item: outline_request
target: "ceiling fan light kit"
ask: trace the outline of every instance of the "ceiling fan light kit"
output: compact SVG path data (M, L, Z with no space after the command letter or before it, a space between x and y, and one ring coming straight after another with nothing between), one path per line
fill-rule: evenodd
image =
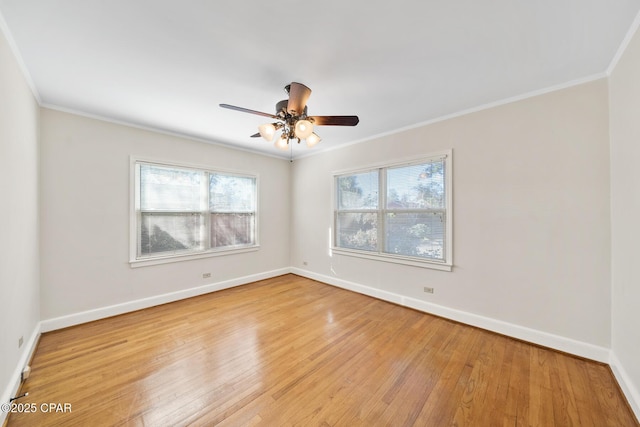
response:
M297 138L301 139L305 139L310 136L313 132L313 126L311 122L302 118L295 123L295 134Z
M310 149L311 148L321 142L321 138L316 134L312 132L310 136L306 138L307 145Z
M278 130L282 129L281 136L274 142L275 147L282 150L290 149L289 141L296 139L299 144L304 139L309 149L321 142L321 138L314 132L314 126L324 126L328 125L343 126L356 126L360 119L356 116L308 116L306 103L311 93L311 89L300 83L293 82L285 87L285 91L289 94L289 99L280 101L276 105L276 114L271 114L226 104L220 104L220 107L263 116L275 119L277 122L263 124L258 127L259 132L251 137L261 137L272 143Z
M259 129L259 133L263 138L269 142L273 141L274 138L276 133L276 128L275 124L268 123L266 124L261 125L257 128Z
M289 149L288 142L288 138L287 138L284 133L275 143L275 147L281 150L285 151Z

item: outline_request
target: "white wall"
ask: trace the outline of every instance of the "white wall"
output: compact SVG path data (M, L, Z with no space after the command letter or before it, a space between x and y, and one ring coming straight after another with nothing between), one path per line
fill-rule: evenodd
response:
M323 153L294 162L292 199L293 205L292 266L315 277L368 286L393 295L436 304L448 308L607 349L611 340L609 155L608 136L608 86L603 79L565 89ZM329 237L332 224L331 199L332 171L430 153L453 148L454 218L454 272L445 272L329 254ZM435 287L435 295L424 294L423 286Z
M39 321L39 274L38 229L38 106L4 37L0 30L0 263L0 383L1 403L5 402L15 390L16 368L20 360L25 358L29 341ZM21 336L25 339L22 348L18 349L18 341Z
M640 33L636 33L610 76L611 169L612 227L612 284L613 306L612 350L619 363L628 388L627 393L633 396L635 413L640 417L640 237L640 40Z
M41 112L41 150L42 200L41 219L42 319L45 320L164 294L289 267L289 228L290 196L287 190L290 166L287 161L111 123L44 108ZM137 268L131 268L129 261L129 223L130 155L259 174L259 197L260 251ZM211 279L202 279L204 272L211 272Z

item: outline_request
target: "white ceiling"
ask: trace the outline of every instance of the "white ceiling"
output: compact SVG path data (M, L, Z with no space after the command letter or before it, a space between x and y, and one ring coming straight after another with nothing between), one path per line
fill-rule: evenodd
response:
M327 0L309 3L299 0L247 0L243 1L169 0L0 0L0 13L34 85L40 104L276 155L288 156L260 138L249 138L267 118L219 108L220 102L275 114L275 103L287 97L282 87L295 80L314 90L307 104L311 115L359 115L358 127L318 127L317 132L324 140L315 150L333 148L479 106L604 73L608 67L640 9L640 0ZM293 149L296 156L310 152L303 146Z

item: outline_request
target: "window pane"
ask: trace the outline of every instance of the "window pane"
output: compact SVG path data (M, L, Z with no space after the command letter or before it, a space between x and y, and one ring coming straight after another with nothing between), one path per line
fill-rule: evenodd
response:
M385 223L385 253L439 260L444 260L445 224L444 213L416 213L395 212L386 214Z
M144 164L140 164L140 201L142 210L171 211L200 211L202 172Z
M199 214L165 214L141 213L140 256L162 253L201 249L202 245L200 234L201 227L203 226L203 217Z
M337 213L336 236L336 244L338 247L372 251L377 251L377 213Z
M338 209L378 209L379 188L378 170L374 171L337 177L337 187Z
M254 212L256 208L256 179L252 177L244 177L225 175L212 173L210 176L210 208L211 212Z
M228 246L247 245L255 244L255 215L251 213L215 213L211 215L211 247L216 248Z
M387 169L387 209L445 209L445 188L444 183L445 177L444 160L434 162L430 162L422 164Z

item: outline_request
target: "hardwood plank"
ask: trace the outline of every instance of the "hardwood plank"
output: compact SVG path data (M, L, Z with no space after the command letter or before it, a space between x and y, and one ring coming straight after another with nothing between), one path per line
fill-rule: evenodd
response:
M607 366L571 356L292 275L287 275L61 330L43 334L33 359L31 376L20 391L31 393L20 403L71 403L72 413L17 413L9 415L8 426L100 426L185 425L258 426L288 425L319 426L448 426L527 426L532 425L639 426Z
M490 353L493 351L494 340L483 340L481 350L472 367L469 378L466 383L466 388L461 399L454 418L454 425L467 426L480 425L477 420L480 416L479 412L485 411L484 405L487 389L490 383L492 372L492 362Z
M528 425L529 415L529 401L528 386L531 376L530 361L532 346L522 342L516 342L510 372L509 389L506 398L506 416L503 424L505 427L510 426L522 427Z
M438 381L416 420L416 425L432 426L451 425L458 406L466 387L473 363L479 351L482 334L478 334L476 330L457 324L451 334L451 340L443 352L442 356L447 362Z

